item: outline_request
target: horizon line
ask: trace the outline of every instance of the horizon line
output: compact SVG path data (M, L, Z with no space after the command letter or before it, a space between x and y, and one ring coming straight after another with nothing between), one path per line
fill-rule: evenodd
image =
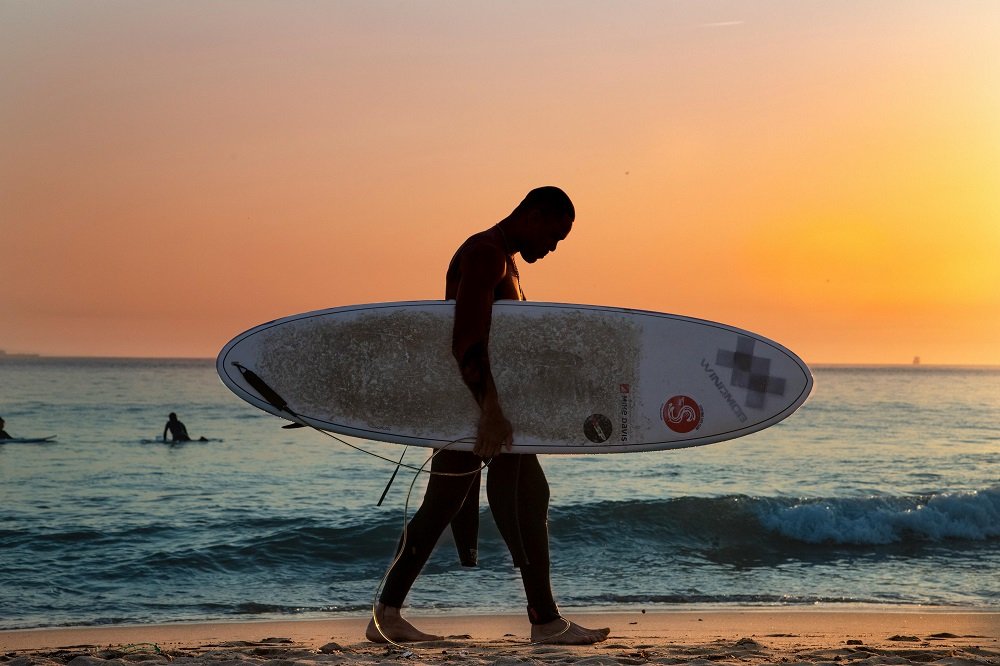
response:
M0 350L0 361L9 360L97 360L120 361L128 360L133 361L196 361L215 362L218 357L206 356L119 356L74 354L70 355L54 355L39 353L7 352ZM953 368L976 369L1000 369L1000 364L994 363L944 363L922 362L918 363L896 362L865 362L841 361L839 362L806 362L807 367L824 368L844 367L859 368L877 368L881 367L904 368Z

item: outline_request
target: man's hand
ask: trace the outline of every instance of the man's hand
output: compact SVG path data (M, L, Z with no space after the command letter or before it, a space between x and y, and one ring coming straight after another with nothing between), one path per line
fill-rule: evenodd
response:
M513 432L512 426L501 410L499 404L494 401L491 405L488 401L483 407L479 422L474 453L483 458L491 458L501 453L502 449L511 450L512 446Z

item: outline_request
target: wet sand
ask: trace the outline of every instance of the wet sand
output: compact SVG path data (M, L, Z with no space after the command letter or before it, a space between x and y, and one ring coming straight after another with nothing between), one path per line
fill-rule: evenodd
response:
M397 663L456 664L698 664L941 664L951 666L970 664L1000 664L1000 612L841 610L746 610L567 614L585 627L612 627L608 641L592 646L556 646L531 644L528 639L529 628L523 616L407 616L422 630L446 636L446 640L408 645L406 651L364 640L367 618L236 623L213 623L17 630L0 632L0 662L10 666L69 664L76 666L123 666L140 662L220 666L239 664L269 666L307 666L332 663L352 665Z

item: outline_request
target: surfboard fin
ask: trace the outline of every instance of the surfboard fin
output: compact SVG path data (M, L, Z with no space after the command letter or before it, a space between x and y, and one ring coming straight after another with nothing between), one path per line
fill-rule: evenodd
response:
M481 473L475 475L475 477L460 509L450 523L460 562L463 567L478 567L478 539L479 517L479 502Z

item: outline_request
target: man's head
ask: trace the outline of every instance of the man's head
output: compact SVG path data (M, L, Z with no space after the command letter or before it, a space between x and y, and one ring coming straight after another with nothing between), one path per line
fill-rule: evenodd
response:
M525 262L532 263L556 249L557 244L568 236L575 218L575 209L568 195L558 187L544 186L532 190L512 213L512 217L525 221L519 230L519 251Z

